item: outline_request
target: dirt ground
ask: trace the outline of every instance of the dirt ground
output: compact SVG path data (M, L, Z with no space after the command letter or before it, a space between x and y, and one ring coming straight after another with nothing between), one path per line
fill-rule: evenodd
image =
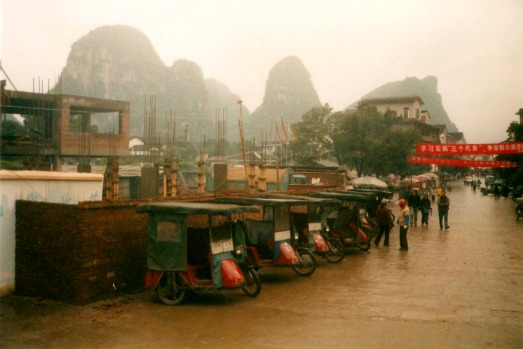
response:
M391 247L372 247L369 252L353 251L339 264L332 264L320 259L317 271L310 277L298 277L288 268L261 270L263 287L260 295L254 299L247 297L239 290L223 292L202 296L191 295L182 305L170 307L160 304L150 290L142 290L116 298L82 306L12 295L0 299L0 348L235 348L523 348L523 221L516 222L513 201L484 196L457 182L448 196L451 200L450 230L439 231L436 209L428 227L412 227L409 231L409 252L399 251L398 231L391 233Z

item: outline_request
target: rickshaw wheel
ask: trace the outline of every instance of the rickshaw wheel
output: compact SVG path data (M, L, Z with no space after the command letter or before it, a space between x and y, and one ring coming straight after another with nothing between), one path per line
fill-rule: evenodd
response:
M156 293L158 297L161 302L167 305L176 305L180 303L184 300L185 296L185 290L181 289L177 282L176 272L170 271L164 273L158 284L155 288Z
M340 240L336 239L329 239L329 244L331 248L329 250L324 256L330 263L338 263L342 261L344 259L345 255L345 248L343 244Z
M305 248L297 248L297 252L299 256L299 260L298 264L293 265L293 269L297 275L302 276L309 276L315 271L316 267L316 258L312 252Z
M251 267L244 268L245 281L245 285L241 287L245 294L251 297L255 297L258 296L261 291L261 281L257 272Z
M370 240L371 239L367 239L367 242L358 242L357 244L358 248L359 248L363 251L367 251L369 250L371 245Z

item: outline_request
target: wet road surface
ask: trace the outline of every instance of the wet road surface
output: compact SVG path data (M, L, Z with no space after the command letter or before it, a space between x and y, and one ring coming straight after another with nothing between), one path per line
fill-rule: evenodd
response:
M265 269L260 272L263 285L262 293L255 299L248 298L240 291L231 291L205 296L192 296L180 306L170 307L158 303L151 292L146 291L81 307L14 296L3 298L0 304L0 348L321 348L523 348L523 219L516 223L513 200L501 198L497 200L456 182L448 194L451 201L449 216L450 230L440 230L437 221L437 208L430 218L428 227L412 227L408 232L409 252L399 251L398 227L393 228L390 247L371 247L368 253L354 250L339 264L332 264L320 259L318 269L310 278L297 277L291 269ZM399 210L398 206L392 205L395 215Z

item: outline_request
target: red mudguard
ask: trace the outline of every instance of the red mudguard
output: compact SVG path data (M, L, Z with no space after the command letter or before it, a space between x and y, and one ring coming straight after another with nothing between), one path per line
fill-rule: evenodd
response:
M315 249L316 252L326 252L329 250L328 246L326 242L323 238L319 233L317 233L313 235L314 239Z
M225 288L232 287L236 287L244 283L245 279L243 274L240 268L236 262L232 259L226 259L221 262L222 276L223 287Z
M288 265L286 264L292 265L298 263L299 260L297 252L294 249L290 244L286 242L282 242L280 245L280 251L278 260L277 264L280 265Z
M145 288L152 288L156 287L164 272L162 271L160 271L150 270L146 272L145 277Z

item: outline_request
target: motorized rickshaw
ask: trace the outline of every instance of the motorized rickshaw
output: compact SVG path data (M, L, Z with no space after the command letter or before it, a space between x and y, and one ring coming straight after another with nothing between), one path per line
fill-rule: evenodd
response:
M340 207L342 202L336 199L322 198L316 198L308 196L303 196L280 194L260 194L255 197L275 198L295 200L298 199L303 201L303 206L297 206L300 208L305 207L305 210L295 209L291 206L291 227L293 235L293 241L297 246L306 247L312 252L324 258L331 263L339 263L345 258L344 247L340 240L331 237L328 233L328 227L325 212L326 207Z
M255 213L261 211L258 207L226 204L169 202L145 204L137 207L137 212L148 213L148 248L147 261L149 270L146 274L145 281L146 288L154 288L160 301L168 305L176 305L183 301L187 292L204 293L220 289L242 289L248 296L255 297L261 292L261 283L256 271L247 263L234 255L242 255L240 250L234 250L233 235L241 231L238 223L232 221L232 214Z
M327 213L327 221L331 236L338 238L342 241L345 247L357 246L361 250L366 251L370 248L370 244L373 236L373 232L367 220L368 215L366 210L367 206L375 200L374 196L362 193L352 193L345 191L324 191L312 193L309 196L321 198L333 198L341 201L344 204L336 210L330 210Z
M243 205L256 205L262 207L262 220L247 219L243 222L247 246L247 258L250 264L256 269L268 267L292 267L295 273L301 276L308 276L314 273L317 264L314 254L306 248L302 247L293 247L291 229L291 220L290 207L304 204L302 199L265 198L261 197L222 197L215 200L218 203L229 203Z
M368 224L368 228L364 222L362 227L369 237L374 237L379 231L379 226L377 221L376 212L379 205L385 200L388 202L393 198L394 193L386 190L374 189L350 189L342 191L343 190L332 190L330 189L325 191L334 192L339 192L343 194L365 195L374 198L374 200L369 200L367 203L365 208L367 213L366 222Z

